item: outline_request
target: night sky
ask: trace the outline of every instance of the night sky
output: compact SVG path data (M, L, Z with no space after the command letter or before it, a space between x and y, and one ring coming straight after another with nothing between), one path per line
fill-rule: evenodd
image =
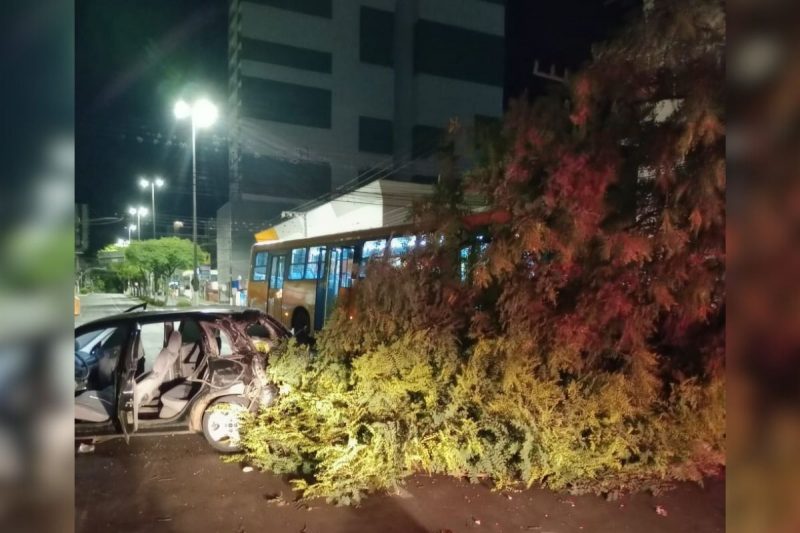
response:
M174 220L184 221L186 235L190 234L191 202L190 132L187 124L175 122L171 111L174 100L183 92L202 91L221 105L227 100L227 0L76 0L76 203L89 203L90 217L98 221L90 227L90 253L126 234L127 208L132 205L150 206L149 192L138 187L139 175L161 174L169 185L156 195L158 234L171 233ZM625 20L625 15L638 0L562 0L554 3L531 0L507 0L506 33L506 101L527 91L534 96L546 90L548 83L530 75L536 58L545 70L553 63L560 74L566 66L573 71L590 57L590 43L608 38ZM203 224L212 221L218 208L227 201L227 176L228 172L226 128L223 120L198 137L198 218L201 235ZM142 238L151 237L151 222L149 218L142 225ZM213 239L200 239L201 245L213 251ZM118 222L102 223L105 217L116 217Z

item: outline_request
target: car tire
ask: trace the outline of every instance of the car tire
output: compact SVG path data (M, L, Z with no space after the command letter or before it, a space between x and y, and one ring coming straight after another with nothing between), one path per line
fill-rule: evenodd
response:
M203 413L202 428L204 436L210 445L216 450L223 453L233 453L241 451L241 446L238 439L239 425L238 417L248 410L248 400L240 396L225 396L212 401Z

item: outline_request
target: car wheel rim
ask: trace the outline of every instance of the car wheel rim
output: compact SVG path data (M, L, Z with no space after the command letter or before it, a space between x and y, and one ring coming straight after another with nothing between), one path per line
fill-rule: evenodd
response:
M240 419L241 414L245 412L245 407L234 404L225 404L213 407L209 412L208 423L208 433L210 438L214 441L220 443L226 443L230 445L237 445L240 437L239 433Z

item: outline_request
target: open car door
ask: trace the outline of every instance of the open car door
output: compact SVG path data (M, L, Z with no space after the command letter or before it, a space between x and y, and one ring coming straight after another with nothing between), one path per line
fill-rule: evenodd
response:
M117 391L117 414L126 442L129 442L130 435L138 429L138 415L136 411L134 399L135 378L140 339L141 327L137 324L134 330L127 350L123 352L123 357L118 375Z

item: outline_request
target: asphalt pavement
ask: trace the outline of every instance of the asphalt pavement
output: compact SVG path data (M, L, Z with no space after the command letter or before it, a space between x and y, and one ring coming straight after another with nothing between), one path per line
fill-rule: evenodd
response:
M131 298L123 294L103 293L92 293L79 296L81 304L80 314L75 317L75 325L78 326L88 322L102 317L124 312L124 311L129 308L142 302L137 299Z
M359 507L337 507L321 501L298 502L285 478L257 471L244 472L241 465L224 463L199 434L162 437L133 437L128 445L122 439L99 444L93 453L76 456L75 514L77 531L154 532L200 532L395 533L484 531L491 532L585 533L590 532L648 533L671 532L724 532L725 478L709 479L704 487L688 483L680 484L675 490L656 496L644 493L609 501L597 496L573 496L536 488L515 492L494 492L488 486L441 476L416 475L409 478L401 495L376 494L365 499Z

